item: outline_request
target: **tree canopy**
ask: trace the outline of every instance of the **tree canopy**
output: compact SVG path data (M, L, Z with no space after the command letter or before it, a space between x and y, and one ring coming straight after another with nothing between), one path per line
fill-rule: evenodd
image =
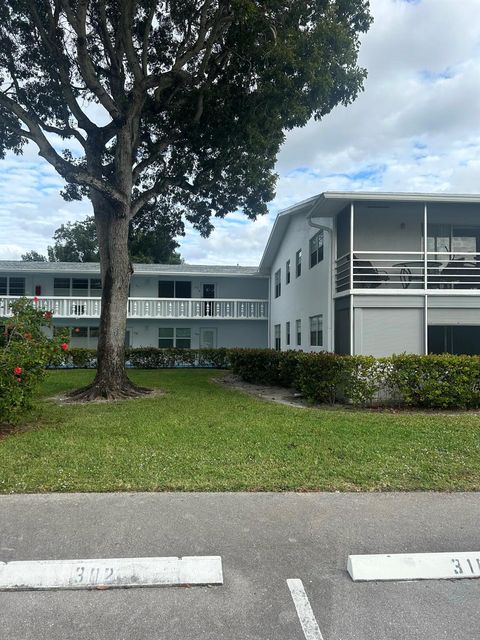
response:
M155 216L144 216L137 222L131 223L129 238L130 258L132 262L149 263L178 264L182 260L176 250L179 246L173 236L183 232L183 225L177 225L170 219L161 224ZM95 222L93 217L89 217L82 221L70 222L63 224L55 231L53 236L54 244L48 247L48 261L53 262L98 262L100 258ZM46 261L45 257L32 250L23 256L22 260Z
M367 0L203 0L34 0L4 0L0 6L0 154L10 148L19 153L27 140L36 142L40 154L67 180L66 198L79 198L92 188L135 217L149 202L168 212L179 206L189 220L205 234L212 230L211 216L222 216L240 207L250 218L263 213L274 192L274 162L286 130L305 125L311 116L321 118L338 103L349 104L359 92L365 73L357 65L358 35L370 25ZM51 136L57 136L70 146L60 153Z
M33 250L27 252L21 256L22 261L31 262L47 262L47 258L43 255Z
M19 154L28 141L35 143L40 156L50 163L65 180L64 198L91 198L99 243L102 288L97 377L83 397L121 397L136 392L125 374L123 359L130 271L128 243L131 220L151 217L174 220L182 216L204 235L211 233L214 219L240 209L250 218L265 213L274 193L276 156L288 130L305 125L311 117L320 119L338 104L349 104L362 88L365 72L357 63L360 34L368 29L371 20L368 0L2 0L0 7L0 158L9 150Z

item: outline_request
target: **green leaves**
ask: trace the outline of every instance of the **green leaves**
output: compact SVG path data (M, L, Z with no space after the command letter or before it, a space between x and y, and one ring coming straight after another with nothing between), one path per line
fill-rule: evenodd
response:
M31 406L39 385L45 374L46 365L61 364L63 350L61 345L66 342L66 335L61 333L52 338L48 338L47 331L52 325L52 313L44 309L41 301L36 300L33 303L25 298L21 298L11 305L13 316L7 319L3 328L3 334L0 338L0 423L17 421L25 409Z

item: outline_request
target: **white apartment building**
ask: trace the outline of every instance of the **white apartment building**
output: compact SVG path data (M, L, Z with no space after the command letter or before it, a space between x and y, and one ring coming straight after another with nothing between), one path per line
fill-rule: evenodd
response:
M126 343L131 346L186 347L266 347L382 356L394 353L457 353L480 354L480 195L326 192L290 207L278 215L258 268L244 267L177 265L135 265L130 289ZM40 263L0 260L0 318L8 316L10 302L20 296L37 296L42 307L53 312L56 325L70 327L73 346L95 347L102 297L97 263Z

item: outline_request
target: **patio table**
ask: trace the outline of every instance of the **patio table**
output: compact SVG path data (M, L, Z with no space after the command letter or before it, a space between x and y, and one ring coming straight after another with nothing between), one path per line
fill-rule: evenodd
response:
M393 267L400 268L400 280L401 278L403 288L408 288L412 282L424 282L424 275L423 271L425 266L424 260L412 260L410 261L406 261L394 264ZM438 275L440 272L440 268L443 262L428 260L427 265L427 275ZM421 269L421 272L415 272L416 269Z

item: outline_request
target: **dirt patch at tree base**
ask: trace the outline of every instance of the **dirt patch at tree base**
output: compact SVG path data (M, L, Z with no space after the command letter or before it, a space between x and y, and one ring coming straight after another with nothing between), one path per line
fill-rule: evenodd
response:
M46 400L50 401L62 406L77 405L102 404L108 404L129 401L135 401L147 399L158 398L166 395L166 392L160 389L152 389L152 391L148 393L130 398L107 399L101 398L97 398L93 400L78 400L72 399L69 395L64 393L46 398Z

